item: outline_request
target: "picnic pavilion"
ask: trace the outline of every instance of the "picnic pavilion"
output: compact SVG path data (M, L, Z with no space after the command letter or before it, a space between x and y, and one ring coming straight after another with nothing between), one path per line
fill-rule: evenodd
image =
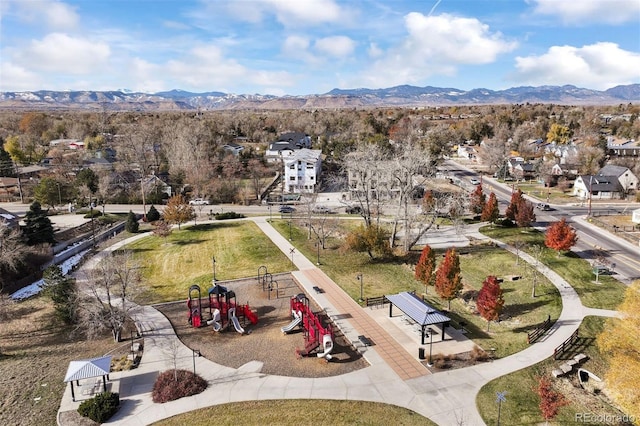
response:
M397 294L384 296L390 302L389 309L389 317L393 317L393 308L394 306L404 313L408 321L420 327L421 340L421 344L425 345L425 338L430 336L427 332L429 325L440 325L442 332L442 340L444 340L444 329L450 324L451 319L425 302L414 293L410 292L402 292Z
M94 386L83 390L83 394L86 391L92 393L99 393L100 386L105 393L107 389L106 381L109 380L109 377L112 355L102 357L84 360L72 361L70 362L64 381L65 382L71 382L71 389L72 399L75 403L74 382L75 380L77 386L80 387L80 381L97 377L102 377L101 384L100 381L95 382Z

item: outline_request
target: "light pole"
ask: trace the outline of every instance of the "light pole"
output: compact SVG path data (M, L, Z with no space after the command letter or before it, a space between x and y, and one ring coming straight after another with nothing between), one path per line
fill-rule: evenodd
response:
M358 273L356 277L357 279L360 283L360 296L359 301L362 302L364 301L363 294L363 275L362 273Z
M430 347L429 354L429 359L427 365L428 367L432 367L433 366L432 359L432 347L433 335L434 331L430 326L428 329L430 338L430 342L429 349Z
M95 236L94 218L93 213L93 201L91 197L90 198L90 214L91 218L92 238L92 243L94 249L96 247Z
M59 205L63 204L62 203L61 198L61 192L60 183L58 182L56 182L57 190L58 188L59 201Z
M200 358L201 354L200 350L196 349L192 349L193 368L193 374L196 375L196 365L195 360L196 356Z
M216 273L216 261L215 256L212 257L213 271L213 277L214 285L217 280Z
M270 204L268 204L269 214L269 221L271 224L272 220L272 205Z
M587 216L590 217L592 212L592 185L593 175L590 175L589 184L589 191L588 208L588 212Z

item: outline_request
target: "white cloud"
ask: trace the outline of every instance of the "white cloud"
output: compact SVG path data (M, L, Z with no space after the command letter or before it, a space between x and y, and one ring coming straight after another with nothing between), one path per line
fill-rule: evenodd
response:
M63 33L50 33L41 40L34 40L22 51L16 52L14 59L17 64L31 69L72 74L85 74L102 71L107 63L111 53L110 47L104 43L77 37L73 37Z
M368 55L372 58L377 58L383 55L384 51L380 48L378 46L376 43L370 43L368 50Z
M534 4L534 12L540 14L556 16L566 23L581 24L592 23L600 23L617 24L627 22L637 22L640 15L640 1L636 0L529 0L529 2Z
M327 55L338 58L343 58L351 55L354 51L356 46L356 42L350 38L345 36L332 36L316 40L315 45L316 50Z
M495 61L499 55L513 50L518 44L508 40L499 32L491 32L489 27L476 19L460 17L447 14L429 16L413 12L405 16L405 26L408 33L402 43L386 51L373 65L363 77L368 84L378 87L400 84L416 84L434 75L454 75L458 66L468 64L487 64Z
M516 58L516 71L514 79L524 84L535 85L559 85L570 84L595 89L604 90L620 84L637 83L640 66L640 53L622 50L616 43L601 42L581 47L565 46L553 46L543 55Z
M78 24L80 19L76 12L76 8L65 3L55 0L40 0L36 1L21 1L11 2L11 4L16 6L16 15L24 22L35 24L42 24L49 29L56 30L63 30L68 31L75 28Z
M293 36L288 36L284 41L282 48L282 53L289 55L297 55L304 54L308 49L310 45L309 38L301 36L295 35Z
M0 91L27 91L34 90L34 88L42 88L43 80L36 74L24 68L3 60L0 64L0 74L2 77L0 80Z

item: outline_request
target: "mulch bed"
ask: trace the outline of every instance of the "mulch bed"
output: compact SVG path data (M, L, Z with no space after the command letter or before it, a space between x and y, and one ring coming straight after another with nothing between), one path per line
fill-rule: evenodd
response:
M208 306L207 289L202 289L202 302L205 325L199 328L192 327L188 322L188 312L185 301L154 306L170 320L178 336L186 346L200 351L203 356L219 364L234 368L238 368L251 361L263 362L261 373L294 377L325 377L345 374L368 366L368 364L346 338L336 330L332 360L328 362L315 356L298 358L295 350L304 348L305 343L302 330L286 334L281 333L281 328L291 322L290 306L289 302L291 297L302 292L300 288L289 274L273 277L278 283L279 291L263 291L262 286L255 278L217 283L235 292L237 305L249 304L252 310L257 313L259 319L257 324L243 324L248 334L241 335L232 328L223 332L216 332L205 323L209 315ZM314 312L320 312L319 308L311 301L311 306ZM185 297L189 294L185 289Z

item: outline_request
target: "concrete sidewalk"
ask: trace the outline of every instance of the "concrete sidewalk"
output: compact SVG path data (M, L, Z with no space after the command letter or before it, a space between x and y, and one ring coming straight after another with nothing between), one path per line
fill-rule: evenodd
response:
M370 363L369 367L344 375L325 378L298 378L261 374L261 362L250 362L236 369L223 366L201 357L194 357L193 352L179 341L166 317L151 306L136 307L134 319L144 331L144 354L138 369L111 375L111 379L121 394L122 407L108 424L129 425L144 425L178 414L213 405L239 401L284 399L288 398L358 400L388 403L408 408L442 425L458 424L462 418L465 425L484 425L476 407L475 401L477 393L484 384L498 377L534 364L551 356L554 349L576 330L585 315L614 315L615 312L583 308L577 294L563 279L543 265L538 268L559 290L563 301L563 309L559 319L552 328L539 342L516 354L496 361L431 375L416 359L416 354L410 354L352 299L310 261L303 256L262 217L251 218L262 230L298 268L293 274L307 292L335 321L342 331L351 341L358 342L357 335L365 335L375 342L375 346L363 348L363 356ZM209 387L201 394L163 404L154 404L151 399L152 386L159 372L173 368L173 353L177 354L177 368L192 369L208 381ZM78 403L72 403L69 386L62 398L60 412L76 409ZM474 239L488 239L477 231L478 227L468 227L464 233ZM535 260L520 250L519 255L527 262L535 265ZM130 241L123 241L108 249L114 250ZM315 293L313 286L321 287L325 293ZM511 248L494 241L498 245L513 252ZM88 267L96 262L97 258L88 263Z

